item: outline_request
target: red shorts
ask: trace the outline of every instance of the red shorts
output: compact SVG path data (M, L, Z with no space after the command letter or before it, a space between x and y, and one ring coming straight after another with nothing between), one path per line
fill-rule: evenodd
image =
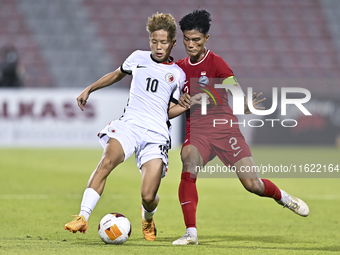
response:
M211 135L205 134L200 134L190 135L190 132L186 133L182 149L186 146L190 144L197 148L204 161L204 165L205 165L216 156L227 166L230 165L234 165L236 162L245 157L251 157L252 155L248 146L241 132L240 131L227 134L223 134L219 137L215 134L213 138Z

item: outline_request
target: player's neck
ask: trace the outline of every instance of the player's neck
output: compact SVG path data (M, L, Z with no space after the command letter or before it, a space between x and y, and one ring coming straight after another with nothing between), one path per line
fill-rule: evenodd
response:
M201 53L196 55L197 56L191 56L190 58L190 62L192 63L196 63L202 60L204 57L207 51L207 50L205 47L204 49Z
M166 59L168 60L163 61L159 61L155 59L152 55L151 53L150 55L151 59L155 62L157 63L170 64L173 62L173 58L170 56Z

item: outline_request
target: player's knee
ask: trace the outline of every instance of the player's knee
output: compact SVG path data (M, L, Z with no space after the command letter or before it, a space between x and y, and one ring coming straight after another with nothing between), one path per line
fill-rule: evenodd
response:
M199 162L197 162L194 160L190 159L186 159L183 163L183 172L189 172L195 174L199 171L200 167Z
M246 190L250 192L258 195L262 195L264 191L264 188L263 183L256 179L246 179L246 180L242 182L242 183Z
M141 195L143 203L148 204L153 203L155 199L155 195L149 192L144 192L142 191Z

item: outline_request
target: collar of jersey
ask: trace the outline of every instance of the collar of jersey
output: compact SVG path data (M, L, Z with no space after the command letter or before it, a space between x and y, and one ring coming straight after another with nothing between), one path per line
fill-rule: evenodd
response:
M190 65L194 66L199 64L203 62L206 58L208 55L210 51L211 50L207 50L204 56L200 61L195 63L191 63L190 58L191 57L188 57L188 61Z
M171 65L175 62L174 61L173 57L169 56L169 58L170 62L168 63L166 63L160 62L153 58L152 54L150 54L151 59L155 62L159 64Z

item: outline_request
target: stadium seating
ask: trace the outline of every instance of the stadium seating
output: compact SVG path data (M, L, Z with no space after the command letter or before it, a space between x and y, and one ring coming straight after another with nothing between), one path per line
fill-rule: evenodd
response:
M27 26L25 18L18 8L16 1L6 0L2 0L0 3L0 48L9 45L14 46L18 52L21 65L23 66L25 71L24 76L24 82L26 87L50 87L54 85L53 80L50 74L48 66L41 54L42 48L37 44L29 27Z
M65 0L55 1L34 0L28 1L20 0L14 1L2 0L0 11L0 45L15 39L22 61L35 79L29 86L84 86L95 80L105 73L118 67L134 49L149 49L145 28L147 17L156 12L172 13L177 21L185 14L197 8L208 10L212 16L211 38L207 46L226 60L239 78L257 79L259 87L265 90L274 85L269 82L258 82L262 79L288 78L309 79L336 78L340 73L340 37L339 20L340 0L321 0L317 1L303 0L272 1L268 0L213 0L207 1L175 0L171 1L151 0L85 0L69 1ZM181 33L178 33L178 44L173 52L175 60L185 56ZM124 85L129 86L127 81Z
M18 7L25 17L27 23L33 32L35 39L40 46L43 56L46 61L54 80L55 86L62 87L83 87L93 82L112 69L112 65L110 59L103 50L102 42L96 34L96 30L91 22L89 22L85 8L77 1L60 0L56 1L52 1L32 0L33 1L17 0Z
M211 1L182 1L176 0L165 3L161 1L140 1L136 0L118 1L103 0L99 1L83 0L84 5L89 9L90 16L107 45L107 49L116 65L120 64L131 51L138 48L147 49L148 45L144 42L146 17L157 11L172 13L178 21L186 13L196 8L207 9L212 15L211 39L206 46L222 56L231 66L238 77L257 78L330 78L339 76L340 67L337 49L329 29L329 23L326 19L321 5L323 1L294 0L278 1L258 0L260 1L244 0L222 1L217 0ZM179 34L177 47L173 54L177 59L185 56ZM268 86L274 86L268 82Z

